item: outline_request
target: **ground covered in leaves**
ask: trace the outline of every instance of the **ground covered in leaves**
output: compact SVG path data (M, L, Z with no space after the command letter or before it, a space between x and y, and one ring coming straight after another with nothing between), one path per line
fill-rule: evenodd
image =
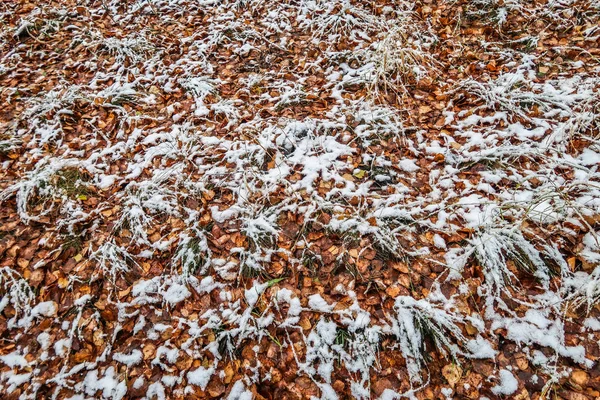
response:
M170 398L285 399L511 398L584 400L600 398L600 4L594 0L448 0L444 1L272 0L53 0L38 2L12 0L0 3L0 397L7 399Z

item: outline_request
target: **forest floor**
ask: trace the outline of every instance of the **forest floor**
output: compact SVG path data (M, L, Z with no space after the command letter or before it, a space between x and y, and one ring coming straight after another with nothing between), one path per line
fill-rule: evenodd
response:
M349 399L599 399L600 392L600 3L595 0L394 0L84 0L12 1L0 3L0 395L4 399Z

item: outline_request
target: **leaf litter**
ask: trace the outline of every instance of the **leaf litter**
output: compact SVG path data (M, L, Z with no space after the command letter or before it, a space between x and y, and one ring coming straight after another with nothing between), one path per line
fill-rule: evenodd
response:
M600 6L593 0L312 1L205 0L87 1L54 0L43 4L18 0L0 5L0 122L0 391L5 398L85 399L90 398L364 399L445 398L591 399L600 397L600 170L600 52L598 48Z

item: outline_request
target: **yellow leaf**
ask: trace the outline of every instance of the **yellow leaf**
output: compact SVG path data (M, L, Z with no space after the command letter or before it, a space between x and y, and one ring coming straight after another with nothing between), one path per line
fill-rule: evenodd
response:
M353 172L353 176L354 176L359 179L362 179L367 171L358 169Z
M462 375L462 369L458 366L455 364L447 364L442 370L442 374L447 381L450 385L452 387L456 386L455 385L460 379Z
M81 261L81 260L83 257L83 255L79 253L79 254L76 255L72 258L77 262Z
M80 195L77 196L77 199L80 200L84 201L87 200L87 196L85 195L80 194Z

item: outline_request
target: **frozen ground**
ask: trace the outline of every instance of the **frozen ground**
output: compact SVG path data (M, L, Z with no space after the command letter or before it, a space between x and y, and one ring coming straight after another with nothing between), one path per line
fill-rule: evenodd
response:
M4 399L179 398L274 399L396 399L493 398L582 400L600 398L600 27L600 4L594 0L303 1L233 0L11 1L0 3L0 391Z

